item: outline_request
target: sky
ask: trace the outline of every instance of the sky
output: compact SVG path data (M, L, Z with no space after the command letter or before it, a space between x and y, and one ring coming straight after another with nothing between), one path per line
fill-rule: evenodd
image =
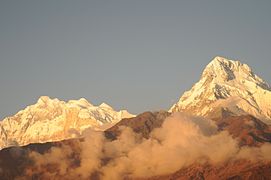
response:
M34 104L41 95L45 95L62 100L78 99L84 97L93 104L98 105L103 102L110 104L115 110L126 109L135 115L142 112L164 109L169 109L172 104L177 101L184 91L189 90L194 83L198 81L205 66L216 56L222 56L249 64L255 72L267 82L271 84L271 0L231 0L227 1L219 0L169 0L165 1L157 0L92 0L86 1L60 0L56 1L52 0L43 1L39 0L0 0L0 119L14 114L29 105Z

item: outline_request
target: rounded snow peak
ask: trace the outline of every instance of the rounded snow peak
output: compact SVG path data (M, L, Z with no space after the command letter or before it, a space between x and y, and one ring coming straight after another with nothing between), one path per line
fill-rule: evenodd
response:
M93 106L88 100L84 98L81 98L77 101L81 104L84 104L86 106Z
M38 106L42 106L46 105L47 106L54 107L54 106L59 104L60 103L59 99L56 98L52 99L48 96L41 96L38 100L36 104L34 105Z
M45 104L49 101L51 100L49 96L40 96L37 102L39 104L43 104L44 103Z
M103 103L98 106L102 108L113 109L111 106L103 102Z
M84 108L91 107L94 105L92 104L88 101L88 100L84 98L81 98L77 100L69 100L67 103L67 104L75 106L80 106L81 108L84 107Z

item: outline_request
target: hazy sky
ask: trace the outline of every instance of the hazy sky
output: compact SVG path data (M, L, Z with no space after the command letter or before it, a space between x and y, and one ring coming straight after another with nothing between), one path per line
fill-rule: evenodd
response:
M78 1L68 0L48 0L44 1L34 0L0 0L0 119L6 116L11 115L31 104L35 103L39 96L46 95L64 100L73 99L84 97L94 104L106 102L116 109L127 108L132 114L150 110L168 109L179 97L184 91L189 89L198 80L203 69L214 56L218 55L233 59L237 59L250 65L257 74L270 83L271 79L271 1L267 0L178 0L174 1L166 0L125 0L121 1L109 0Z

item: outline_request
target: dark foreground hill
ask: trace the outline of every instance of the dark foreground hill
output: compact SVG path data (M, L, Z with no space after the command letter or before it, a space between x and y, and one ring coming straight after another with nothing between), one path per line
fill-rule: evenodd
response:
M80 143L84 142L83 138L79 139L74 139L57 142L50 142L42 144L32 144L22 147L13 147L4 149L0 151L0 176L2 180L17 179L47 179L43 172L51 172L55 173L54 179L70 179L61 173L55 168L54 164L49 164L43 167L42 172L35 167L35 162L29 157L29 153L38 152L41 156L52 150L52 148L58 148L63 149L69 147L72 151L69 157L72 162L69 168L74 168L80 166L80 152L81 148ZM238 160L234 161L229 161L214 165L207 162L203 163L195 163L170 174L155 176L146 178L142 177L137 179L161 180L174 179L194 179L198 180L209 179L228 179L232 180L247 179L271 179L271 161L266 161L256 162L248 160ZM226 116L220 119L214 119L219 131L225 130L229 132L234 138L238 139L239 145L240 146L260 147L263 143L271 143L271 131L270 127L252 116ZM124 119L112 127L105 131L105 135L108 139L110 141L117 139L120 134L120 130L123 126L131 128L136 133L146 139L150 138L151 132L156 128L161 127L166 118L170 116L170 113L162 111L160 112L145 112L133 118ZM100 179L99 173L95 173L85 179ZM124 179L131 179L128 175ZM104 159L103 161L105 164L108 160ZM28 174L29 169L32 171ZM82 179L86 178L78 177Z

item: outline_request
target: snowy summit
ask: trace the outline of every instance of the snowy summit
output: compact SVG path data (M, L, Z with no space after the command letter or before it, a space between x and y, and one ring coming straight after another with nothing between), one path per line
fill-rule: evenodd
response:
M11 117L6 118L0 122L0 149L10 146L17 145L26 145L30 143L36 143L58 141L78 136L80 136L83 131L88 128L95 130L104 130L104 128L109 127L121 120L124 118L134 117L127 110L116 111L111 107L104 103L99 106L94 106L84 98L80 98L79 100L71 100L67 102L61 101L58 98L52 99L47 96L41 96L38 100L36 104L27 107Z
M271 88L267 83L255 74L253 72L249 66L238 61L231 60L221 57L215 57L206 67L203 72L200 81L193 86L191 90L186 91L177 103L173 105L169 111L174 112L181 111L185 111L195 115L211 117L218 116L224 111L237 115L248 114L260 119L267 124L271 124Z

